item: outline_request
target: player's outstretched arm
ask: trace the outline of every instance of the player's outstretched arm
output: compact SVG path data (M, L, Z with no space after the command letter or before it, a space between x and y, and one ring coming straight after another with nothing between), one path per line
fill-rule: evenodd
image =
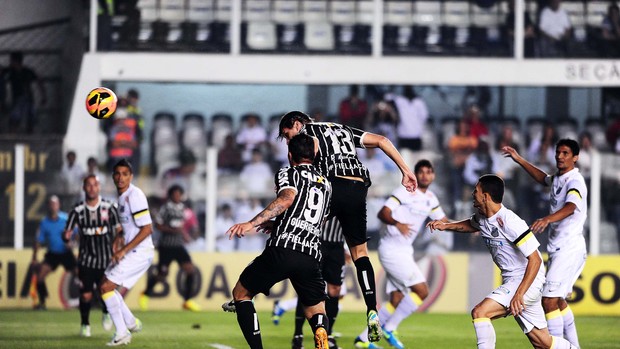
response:
M368 132L363 138L363 143L366 148L380 148L399 168L402 174L402 179L401 183L410 193L417 189L417 181L415 176L404 160L401 155L389 139L381 135Z
M511 301L510 306L510 311L514 317L522 313L525 308L525 304L523 299L524 295L527 291L535 279L542 263L542 259L537 250L530 254L527 258L528 262L524 276Z
M550 223L552 223L560 221L573 214L577 207L574 203L568 202L559 210L547 216L538 219L534 221L530 228L536 234L542 233L547 227Z
M434 220L429 222L426 226L433 230L438 230L442 231L449 230L464 233L473 233L479 231L472 226L469 219L465 219L460 221L452 222L447 222L443 220Z
M379 212L377 216L384 224L390 225L394 225L399 230L401 234L407 236L411 235L410 228L408 224L402 223L393 218L392 214L392 210L387 206L383 206Z
M546 185L545 180L548 174L538 168L521 156L518 153L515 149L509 146L502 147L502 154L506 157L510 157L518 164L536 181L542 185Z

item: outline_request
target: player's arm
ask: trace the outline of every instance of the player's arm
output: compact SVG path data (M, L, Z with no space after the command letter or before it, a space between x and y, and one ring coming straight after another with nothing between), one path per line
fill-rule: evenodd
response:
M505 157L510 157L518 164L537 182L543 185L548 186L544 179L547 177L547 173L538 168L521 156L518 153L515 149L509 146L502 147L502 152Z
M139 231L137 235L130 241L122 247L119 251L115 252L112 258L115 263L119 262L124 256L128 252L132 250L136 247L145 239L152 234L152 224L148 224L141 226Z
M479 230L472 225L470 219L466 219L459 221L454 222L450 222L446 219L442 219L440 220L435 220L428 222L426 226L433 230L438 230L442 231L449 230L462 233L473 233Z
M516 316L522 313L525 308L525 304L523 299L524 295L532 284L536 277L542 263L542 259L537 249L527 257L528 261L525 272L524 276L516 291L511 301L510 306L510 310L513 316Z
M124 231L123 231L121 226L120 225L115 229L116 233L114 239L112 243L112 249L113 253L115 253L119 251L123 248L124 244Z
M277 197L263 210L248 222L240 223L233 225L226 233L231 240L233 236L242 237L245 233L279 215L291 206L297 194L296 190L292 188L284 188L279 191Z
M182 228L176 228L172 227L169 225L165 224L161 224L157 222L156 221L155 226L160 232L168 234L183 234L184 232Z
M408 223L406 224L399 222L392 217L392 211L388 206L383 206L379 212L378 217L382 223L389 225L395 225L402 235L409 235L411 234Z
M380 148L399 168L403 176L401 183L408 191L413 192L417 187L417 181L415 176L404 160L401 155L389 139L381 135L368 132L363 136L362 143L367 148Z
M573 202L567 202L561 209L547 216L538 219L532 224L531 229L534 233L542 233L547 227L551 223L557 222L562 220L568 217L574 213L577 207Z

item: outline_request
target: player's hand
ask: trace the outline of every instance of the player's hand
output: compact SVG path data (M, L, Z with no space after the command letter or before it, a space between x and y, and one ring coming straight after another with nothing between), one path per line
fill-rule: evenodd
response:
M409 236L412 234L410 229L410 225L398 222L395 225L401 234L405 236Z
M437 230L444 231L445 229L446 223L440 220L434 220L429 222L428 222L426 226L427 227L431 229L431 231Z
M229 240L233 238L233 236L236 236L240 238L244 236L246 232L248 232L254 228L253 223L252 225L250 222L240 223L239 223L232 226L225 234L229 235Z
M511 157L511 158L516 160L520 155L518 153L515 149L509 146L505 146L501 149L503 157Z
M258 232L266 234L270 234L273 232L275 225L275 221L269 220L257 226L256 229Z
M418 185L417 180L414 174L409 171L410 172L403 173L403 177L401 183L407 190L407 191L412 192L416 190Z
M544 217L534 221L530 228L535 234L539 234L543 232L547 227L550 223L549 219L545 217Z
M124 257L126 253L124 249L120 249L120 250L114 253L112 257L112 263L114 264L118 264Z
M511 301L510 305L509 310L513 316L517 316L522 314L522 313L525 309L525 304L523 300L523 295L517 294L515 294L515 295Z

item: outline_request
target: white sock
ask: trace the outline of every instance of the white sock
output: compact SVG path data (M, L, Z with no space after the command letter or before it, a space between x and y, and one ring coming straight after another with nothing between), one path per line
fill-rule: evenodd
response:
M553 336L563 338L564 328L563 322L563 318L560 310L558 309L545 314L548 326L549 333Z
M117 334L123 334L127 332L127 327L124 320L121 308L121 302L116 296L115 291L111 291L102 295L102 298L107 308L115 327Z
M567 340L561 337L553 336L552 337L552 344L551 349L574 349L575 347L571 345L571 343Z
M561 311L563 320L563 335L573 346L580 347L576 328L574 315L570 307L568 306L563 310Z
M386 304L380 308L378 312L379 318L381 323L384 324L388 321L395 309L393 307L389 302L386 302ZM358 337L362 340L362 341L367 342L369 341L368 336L368 329L366 325L363 330Z
M298 299L299 298L295 297L294 298L286 300L281 300L278 302L278 306L283 309L283 310L288 311L296 309Z
M124 301L124 299L121 294L117 291L115 289L115 295L118 300L119 300L121 312L124 320L125 325L129 328L133 328L136 324L136 320L134 316Z
M393 331L397 329L399 324L406 318L417 310L419 305L423 302L418 295L414 293L409 294L411 295L405 295L401 301L396 308L393 314L386 321L384 326L387 331Z
M496 335L493 326L489 318L475 318L473 322L477 338L477 345L478 349L495 349Z

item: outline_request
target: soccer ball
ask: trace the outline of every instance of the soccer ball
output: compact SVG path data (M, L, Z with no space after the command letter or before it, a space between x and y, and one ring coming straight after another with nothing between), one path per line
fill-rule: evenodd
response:
M90 91L86 99L86 108L89 114L93 117L97 119L106 119L112 116L116 109L118 100L117 97L113 91L107 88L103 87L98 87Z

